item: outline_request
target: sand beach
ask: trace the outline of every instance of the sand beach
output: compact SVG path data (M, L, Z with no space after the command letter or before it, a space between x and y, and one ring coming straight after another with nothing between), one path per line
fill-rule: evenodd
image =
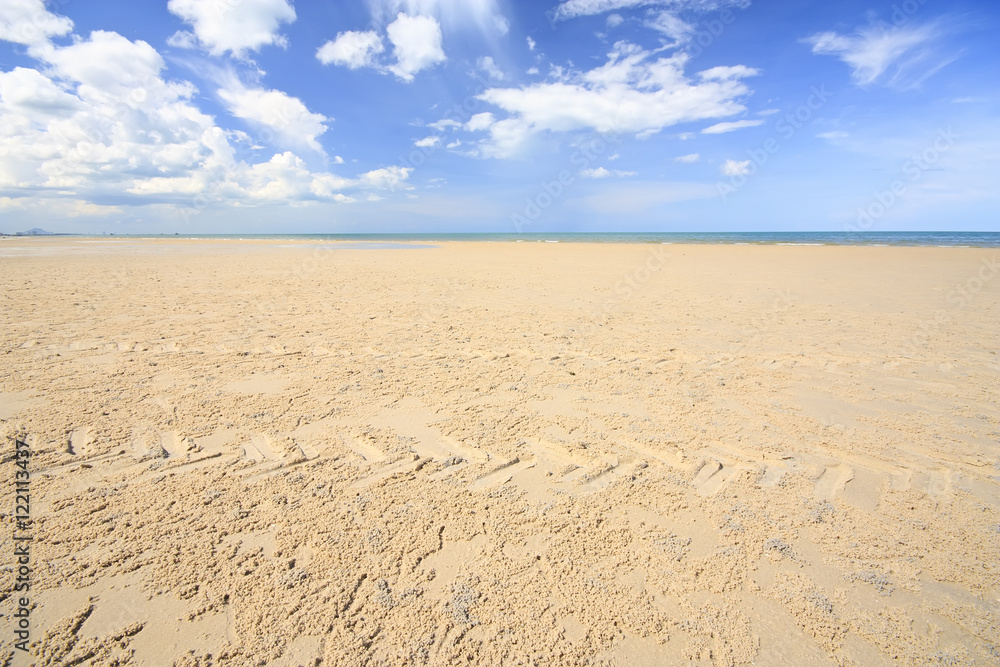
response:
M348 243L263 240L8 238L0 240L0 428L3 432L4 529L0 535L4 665L714 665L991 665L1000 661L1000 284L995 248L523 243ZM19 440L30 453L30 657L12 647L17 574L14 484Z

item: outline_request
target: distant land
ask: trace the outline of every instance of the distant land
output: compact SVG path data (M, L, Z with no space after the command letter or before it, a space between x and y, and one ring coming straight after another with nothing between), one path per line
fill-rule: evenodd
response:
M40 228L33 228L26 231L17 232L13 234L9 234L4 232L0 232L0 236L61 236L72 235L68 234L50 232Z

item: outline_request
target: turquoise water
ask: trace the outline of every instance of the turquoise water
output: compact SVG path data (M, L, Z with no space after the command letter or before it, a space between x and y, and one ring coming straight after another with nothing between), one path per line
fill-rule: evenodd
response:
M652 233L484 233L462 234L449 233L433 234L270 234L264 235L242 234L209 235L117 236L112 238L184 238L231 239L295 240L390 244L421 242L552 242L575 243L638 243L788 245L924 246L937 247L1000 247L1000 232L788 232L690 233L686 232Z

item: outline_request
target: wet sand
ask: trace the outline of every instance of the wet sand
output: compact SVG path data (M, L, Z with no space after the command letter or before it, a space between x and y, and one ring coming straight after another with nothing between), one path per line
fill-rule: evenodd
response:
M13 664L265 665L524 664L685 665L990 665L1000 661L1000 278L994 277L998 250L966 248L453 243L385 247L294 242L8 238L0 240L0 425L6 442L0 476L9 488L15 475L12 438L21 434L32 448L32 661L17 651ZM8 499L0 541L5 651L11 653L13 498Z

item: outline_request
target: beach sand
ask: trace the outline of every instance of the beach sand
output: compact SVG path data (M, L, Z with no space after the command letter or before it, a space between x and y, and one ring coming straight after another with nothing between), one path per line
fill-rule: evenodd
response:
M999 250L966 248L460 243L402 247L285 241L2 239L0 243L0 428L3 432L2 643L16 664L267 665L527 664L686 665L986 665L1000 662L1000 281L992 276ZM14 436L31 445L32 659L11 648Z

